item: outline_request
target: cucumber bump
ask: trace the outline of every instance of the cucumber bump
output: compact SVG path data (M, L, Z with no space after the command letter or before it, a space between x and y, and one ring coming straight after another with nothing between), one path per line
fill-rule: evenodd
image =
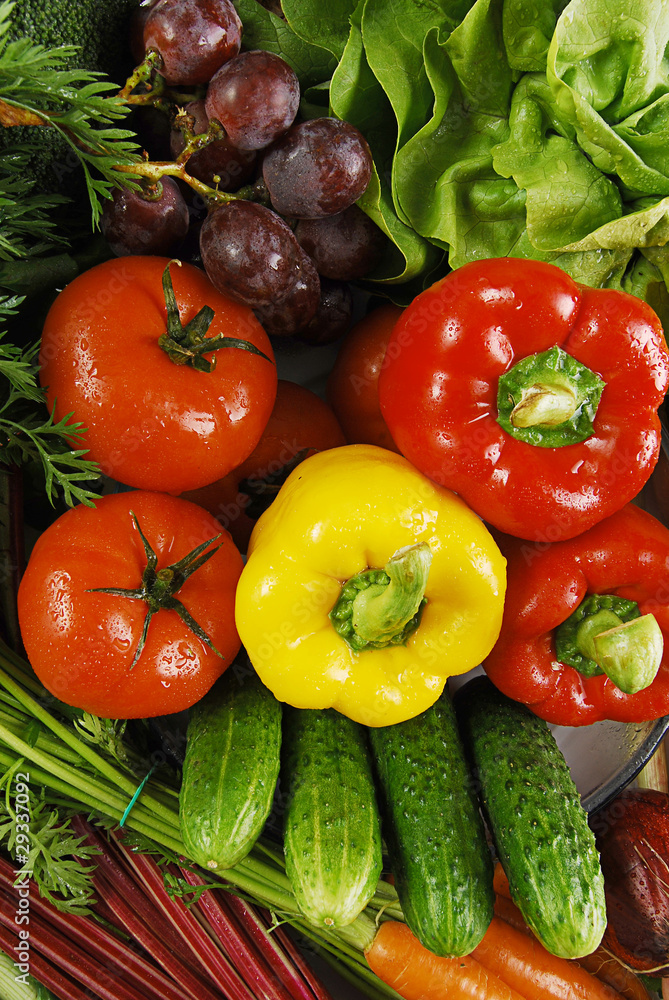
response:
M369 730L378 778L384 833L395 883L407 924L425 947L439 955L463 956L470 953L481 940L493 916L493 865L483 823L458 730L455 714L447 690L429 710L412 719L390 726Z
M527 707L501 694L487 677L475 677L455 694L456 711L474 775L480 783L481 802L498 854L509 881L512 898L537 937L553 955L574 959L589 954L599 946L607 923L603 879L597 846L569 768L547 724Z
M381 835L371 761L364 727L333 709L297 709L286 707L284 717L282 776L287 798L284 825L284 846L286 870L301 911L313 925L329 928L345 926L355 919L375 892L382 869Z
M271 810L280 767L282 709L280 704L261 682L249 664L234 663L222 676L213 687L190 711L179 803L180 827L184 844L191 859L209 869L230 868L246 856L262 831Z

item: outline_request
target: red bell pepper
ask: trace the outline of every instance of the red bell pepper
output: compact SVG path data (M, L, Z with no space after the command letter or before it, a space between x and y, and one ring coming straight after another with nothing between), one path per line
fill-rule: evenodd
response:
M503 693L526 705L547 722L574 727L605 719L629 722L652 720L669 712L669 530L652 515L631 503L577 537L554 543L533 543L499 533L495 538L507 561L507 590L502 627L497 642L482 666L490 678Z
M660 429L657 410L669 385L669 358L660 319L644 301L618 290L590 288L576 283L557 266L532 260L497 258L465 264L417 296L395 325L378 382L382 414L400 451L427 476L458 493L485 521L507 533L538 541L554 541L575 536L630 501L648 479L659 455Z

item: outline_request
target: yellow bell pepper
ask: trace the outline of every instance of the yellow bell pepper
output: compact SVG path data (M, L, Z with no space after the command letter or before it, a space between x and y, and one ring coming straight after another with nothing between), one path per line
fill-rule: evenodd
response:
M457 495L427 479L402 456L372 445L357 444L320 452L300 463L254 528L237 592L236 620L241 639L259 676L279 700L299 708L333 707L355 721L374 727L398 723L421 713L437 700L449 676L464 673L481 662L493 647L501 626L505 587L505 560L483 522Z

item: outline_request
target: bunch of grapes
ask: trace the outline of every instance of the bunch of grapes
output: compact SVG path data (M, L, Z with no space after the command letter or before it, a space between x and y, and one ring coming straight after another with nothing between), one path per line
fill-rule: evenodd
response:
M140 7L134 25L133 52L156 72L160 87L149 86L164 107L167 92L173 109L169 148L170 163L159 164L139 190L119 189L103 211L102 228L113 253L174 253L197 231L198 256L210 280L219 289L252 308L270 335L296 336L313 343L329 342L347 330L351 314L350 282L367 275L380 259L387 238L356 203L368 186L372 169L371 153L363 135L353 125L333 117L300 119L300 85L294 70L280 57L264 50L242 50L242 25L231 0L151 0ZM192 189L211 192L203 219L186 199ZM168 174L184 178L184 166L191 189Z

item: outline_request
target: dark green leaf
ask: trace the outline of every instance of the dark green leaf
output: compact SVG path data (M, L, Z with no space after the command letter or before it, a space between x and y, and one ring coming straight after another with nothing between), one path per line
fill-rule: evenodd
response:
M332 78L330 94L333 112L339 117L352 123L364 134L370 145L374 160L374 170L368 189L358 203L386 234L391 241L387 256L373 276L375 280L392 282L407 281L432 269L441 255L435 248L399 219L393 203L390 187L390 176L397 132L392 109L384 91L367 62L360 24L363 4L359 4L351 19L351 30L344 54Z
M79 268L74 258L68 252L39 257L29 257L25 259L0 264L0 286L11 290L27 297L42 292L47 293L56 288L62 287L77 275Z
M303 89L316 85L329 79L336 65L336 60L327 49L309 42L299 36L286 21L267 10L256 0L234 0L235 6L244 26L243 45L245 49L263 49L279 55L289 63L295 71Z
M327 50L338 60L341 58L349 35L349 20L357 4L357 0L330 0L326 3L321 0L282 0L282 9L287 21L296 34L306 41Z

